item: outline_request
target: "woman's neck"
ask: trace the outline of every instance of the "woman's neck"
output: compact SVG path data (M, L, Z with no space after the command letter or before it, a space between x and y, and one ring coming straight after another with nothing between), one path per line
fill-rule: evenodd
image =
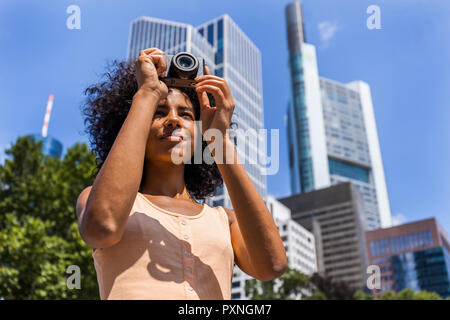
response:
M154 195L159 195L182 199L192 199L186 187L184 177L184 165L176 165L172 163L162 162L153 163L146 162L144 166L143 182L139 192Z

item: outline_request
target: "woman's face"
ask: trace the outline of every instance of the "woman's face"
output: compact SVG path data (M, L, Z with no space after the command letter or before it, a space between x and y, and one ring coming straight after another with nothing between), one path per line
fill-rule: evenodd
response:
M182 161L185 162L192 157L194 151L195 131L196 133L194 107L186 94L175 88L169 88L168 96L160 101L155 111L147 142L146 155L146 160L152 162L166 162L170 161L178 165Z

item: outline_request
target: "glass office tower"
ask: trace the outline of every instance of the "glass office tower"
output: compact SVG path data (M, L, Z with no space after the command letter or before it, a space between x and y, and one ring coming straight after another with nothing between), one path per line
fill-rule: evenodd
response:
M288 108L288 125L289 159L291 175L291 189L293 194L319 189L345 181L352 181L363 196L365 211L366 226L369 230L391 226L391 215L372 101L369 84L359 81L344 84L318 76L318 71L315 47L305 42L301 2L295 1L286 6L286 25L288 41L292 96Z
M159 48L167 54L174 54L178 52L186 51L198 56L205 58L207 65L215 69L214 59L216 51L193 26L187 24L160 19L152 17L140 17L132 22L130 29L128 49L127 55L128 59L132 61L138 57L141 50L153 47Z
M49 136L45 137L39 134L33 134L28 136L30 137L36 141L42 141L42 150L43 154L58 158L61 158L63 149L63 147L62 143L58 140L54 138Z
M264 128L264 115L263 111L261 55L259 50L231 18L226 14L196 27L186 24L149 17L141 17L135 20L131 24L127 57L132 61L139 55L140 50L151 47L156 47L168 54L186 51L205 58L208 66L215 75L225 78L232 93L236 105L232 121L237 125L233 128L245 130L252 129L256 130ZM260 136L251 135L245 140L236 139L235 142L246 141L236 146L239 158L256 187L264 198L266 195L266 177L263 173L263 167L255 156L263 159L265 148L265 142ZM214 198L207 201L213 205L219 205L230 208L232 207L226 187L219 189Z
M252 134L252 130L264 129L264 119L262 89L262 75L261 54L258 48L227 14L200 25L196 28L215 49L215 74L226 79L232 93L236 106L232 121L236 123L235 128L242 130L249 135L245 140L237 140L238 143L236 147L240 161L244 163L244 167L263 198L266 196L266 177L263 173L263 166L259 160L264 158L266 144L260 135ZM223 197L217 197L215 205L232 206L225 189Z

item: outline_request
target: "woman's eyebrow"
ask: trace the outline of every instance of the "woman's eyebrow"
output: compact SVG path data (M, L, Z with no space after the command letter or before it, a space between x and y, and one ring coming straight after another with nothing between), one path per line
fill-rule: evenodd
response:
M192 111L190 112L194 112L194 111L191 107L183 105L181 106L179 106L178 109Z

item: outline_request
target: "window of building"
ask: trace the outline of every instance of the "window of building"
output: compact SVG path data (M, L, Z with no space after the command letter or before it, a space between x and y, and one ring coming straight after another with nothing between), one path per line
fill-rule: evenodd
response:
M334 159L329 158L329 166L330 172L333 176L333 174L369 183L369 170L365 168L352 164L347 163Z
M428 242L431 247L433 244L433 240L432 235L430 231L427 231Z
M240 299L241 298L241 294L239 293L234 293L231 295L231 299Z
M207 36L208 42L212 45L214 45L214 24L210 24L207 29Z
M224 199L220 199L218 200L214 200L213 202L213 206L222 206L223 208L224 204Z

